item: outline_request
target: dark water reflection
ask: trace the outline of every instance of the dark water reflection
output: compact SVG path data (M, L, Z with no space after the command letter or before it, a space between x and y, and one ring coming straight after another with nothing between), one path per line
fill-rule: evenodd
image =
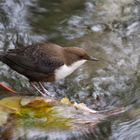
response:
M93 54L101 60L99 63L87 63L68 78L64 80L51 84L45 85L51 92L56 92L59 97L67 95L73 100L84 102L94 108L100 110L109 108L113 106L123 106L128 107L128 111L117 117L110 120L109 123L104 123L96 129L98 130L87 139L95 139L126 140L124 139L133 140L131 139L139 140L140 136L139 124L140 118L139 109L140 87L139 89L140 79L140 70L139 72L140 64L140 56L139 58L140 51L139 47L140 41L140 2L135 0L115 0L115 2L111 0L102 0L98 1L86 0L52 0L43 1L39 0L2 0L0 3L0 49L5 50L9 48L22 47L21 43L25 45L43 41L51 41L59 44L63 46L77 46L85 48L92 56ZM4 82L18 91L25 91L30 92L31 90L26 78L9 69L6 65L0 63L0 81L4 81ZM100 100L94 100L101 95ZM107 131L102 131L102 129L107 129Z

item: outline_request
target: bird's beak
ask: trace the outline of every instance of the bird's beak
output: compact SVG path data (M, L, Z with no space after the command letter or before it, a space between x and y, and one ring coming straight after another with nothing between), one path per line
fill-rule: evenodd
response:
M94 57L92 55L89 60L94 61L98 61L100 60Z

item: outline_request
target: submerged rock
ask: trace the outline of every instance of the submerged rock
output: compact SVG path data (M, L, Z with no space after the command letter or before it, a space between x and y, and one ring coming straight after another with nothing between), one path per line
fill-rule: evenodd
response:
M19 139L33 140L42 139L51 139L49 140L60 139L60 140L67 139L78 138L84 135L86 135L92 133L98 124L100 123L108 117L112 116L121 112L124 111L122 108L116 109L110 111L98 112L94 110L88 108L85 104L81 103L80 104L76 103L72 103L67 99L69 98L64 98L60 101L50 98L37 97L23 96L24 97L19 96L16 96L12 97L6 97L0 100L0 114L1 112L0 121L1 132L0 135L0 139L16 140Z

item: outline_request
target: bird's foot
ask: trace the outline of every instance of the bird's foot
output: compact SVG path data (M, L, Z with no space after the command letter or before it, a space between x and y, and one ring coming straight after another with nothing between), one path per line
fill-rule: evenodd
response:
M55 95L54 94L49 92L44 86L43 83L39 82L39 85L43 91L43 92L46 96L47 97L55 97Z
M45 89L44 90L43 95L46 95L43 97L50 97L54 98L55 96L56 95L50 92Z
M41 96L49 98L51 97L54 98L55 96L55 94L51 93L47 90L43 84L43 83L40 82L36 83L30 82L30 83L34 89L36 89L41 95Z
M30 83L34 89L36 89L43 97L47 97L47 95L40 90L34 83Z
M47 90L42 82L39 82L38 84L41 89L44 95L45 93L46 97L50 97L54 98L55 96L56 95L52 93Z

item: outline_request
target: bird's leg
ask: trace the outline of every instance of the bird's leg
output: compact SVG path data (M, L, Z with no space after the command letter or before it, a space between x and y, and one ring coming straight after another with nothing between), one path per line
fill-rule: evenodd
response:
M34 89L35 89L44 97L48 96L40 90L34 83L30 82L30 83Z
M38 83L40 87L41 87L45 94L51 97L53 97L53 95L45 88L43 83L41 82Z

